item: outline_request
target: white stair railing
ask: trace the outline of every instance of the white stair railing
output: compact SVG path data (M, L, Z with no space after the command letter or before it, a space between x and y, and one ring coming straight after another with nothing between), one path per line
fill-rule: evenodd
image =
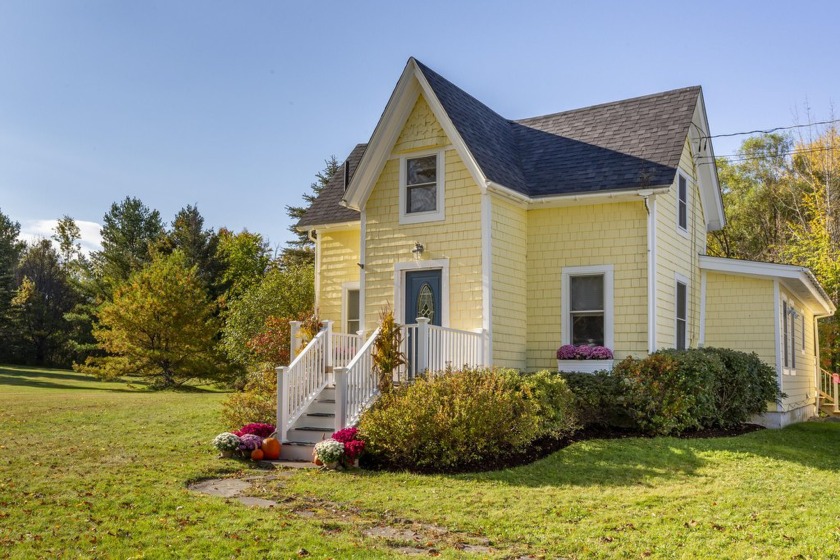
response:
M837 374L832 373L824 369L820 368L820 383L819 390L822 400L827 404L833 404L833 412L840 412L840 383L836 382L838 381Z
M288 367L277 367L277 430L282 442L286 440L287 432L298 418L303 414L307 407L330 381L330 374L328 367L331 356L329 351L330 329L328 328L319 332L294 359Z
M473 332L432 325L427 318L419 317L416 324L403 326L403 345L407 363L405 367L406 379L411 379L418 374L426 372L441 372L450 368L475 367L488 365L483 352L485 348L483 331Z
M377 378L373 370L373 361L372 354L375 341L381 329L377 328L355 355L345 367L336 367L334 371L336 403L335 422L335 431L339 430L356 423L365 409L370 405L379 393Z
M359 348L364 341L362 336L355 334L332 333L333 359L333 365L335 368L342 367L346 367L358 352Z

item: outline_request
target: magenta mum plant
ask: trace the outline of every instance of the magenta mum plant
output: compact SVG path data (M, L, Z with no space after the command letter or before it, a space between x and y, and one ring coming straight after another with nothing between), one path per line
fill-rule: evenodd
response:
M596 346L580 345L576 346L568 344L561 346L556 353L557 360L604 360L613 359L613 354L611 350L603 346Z
M269 437L275 430L275 426L265 423L250 423L245 425L239 430L231 432L240 437L249 434L253 434L263 438Z
M347 466L352 465L364 450L365 441L358 439L358 429L354 427L349 427L338 431L333 434L332 439L336 440L344 445L344 456L341 461Z
M240 437L239 451L252 451L256 449L261 447L264 438L254 434L246 434Z

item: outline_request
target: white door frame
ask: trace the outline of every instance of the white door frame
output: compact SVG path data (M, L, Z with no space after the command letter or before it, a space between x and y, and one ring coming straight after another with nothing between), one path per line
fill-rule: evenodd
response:
M416 318L403 318L405 304L405 294L404 289L406 272L429 270L441 270L441 325L449 328L449 259L435 259L433 260L425 260L394 263L394 299L395 305L394 314L396 322L404 324L412 324Z

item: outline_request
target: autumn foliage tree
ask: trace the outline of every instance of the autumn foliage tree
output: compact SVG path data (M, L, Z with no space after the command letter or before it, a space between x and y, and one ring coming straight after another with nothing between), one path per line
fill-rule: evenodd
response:
M225 371L224 362L217 351L216 336L219 331L218 319L214 316L215 306L208 301L195 267L189 268L182 252L177 250L167 256L159 255L147 266L131 275L128 280L115 291L113 300L103 304L98 313L99 322L93 333L99 345L108 355L101 357L90 357L77 369L107 379L131 375L149 378L155 386L165 388L178 386L193 379L213 380L219 378Z

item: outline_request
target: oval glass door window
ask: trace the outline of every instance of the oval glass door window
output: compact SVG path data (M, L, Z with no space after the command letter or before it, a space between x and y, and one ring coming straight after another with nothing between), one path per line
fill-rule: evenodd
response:
M421 287L418 293L417 304L417 317L425 317L429 319L431 324L434 320L434 308L435 310L434 293L429 283L424 283Z

